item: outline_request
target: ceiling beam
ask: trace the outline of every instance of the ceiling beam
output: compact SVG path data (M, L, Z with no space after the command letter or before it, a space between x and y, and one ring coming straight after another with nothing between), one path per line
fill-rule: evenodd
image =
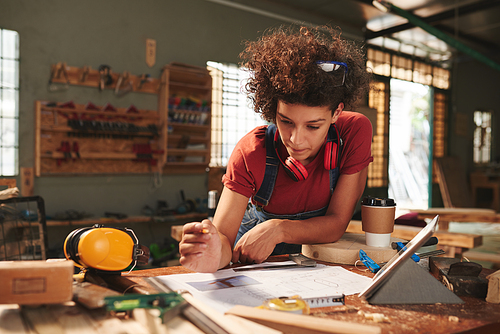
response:
M425 22L411 13L400 8L387 1L381 1L381 4L387 8L390 11L396 14L405 18L410 22L426 31L431 34L442 40L459 51L468 55L482 62L499 71L500 71L500 64L478 52L465 45L447 34Z
M485 0L466 5L460 6L454 9L449 10L426 17L419 17L422 21L429 24L438 23L445 20L451 19L455 17L455 15L460 15L464 16L470 14L480 11L489 9L495 7L500 6L500 0ZM409 22L406 23L378 31L366 30L365 37L367 40L385 36L413 28L415 24ZM367 1L361 1L365 3Z

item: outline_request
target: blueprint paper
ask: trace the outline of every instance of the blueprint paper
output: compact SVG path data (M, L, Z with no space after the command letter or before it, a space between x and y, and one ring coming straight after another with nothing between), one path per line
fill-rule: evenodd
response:
M339 266L328 266L319 264L315 267L284 269L243 271L237 272L231 269L220 270L215 273L206 274L202 273L169 275L157 277L173 290L187 290L196 298L219 312L223 313L236 305L255 307L261 305L265 300L280 297L290 297L296 295L305 298L323 297L337 295L349 295L358 293L364 290L372 282L370 278L354 273ZM279 264L292 264L292 260ZM276 263L270 263L270 265L276 265Z

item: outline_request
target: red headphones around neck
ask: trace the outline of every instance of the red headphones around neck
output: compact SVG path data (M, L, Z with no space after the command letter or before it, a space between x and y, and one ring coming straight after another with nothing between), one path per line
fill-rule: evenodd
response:
M337 129L334 123L330 126L325 144L324 165L325 169L330 170L335 169L339 164L340 157L339 152L338 142L342 143ZM281 158L278 150L280 141L280 136L277 127L274 138L274 146L276 153L286 172L295 181L300 181L304 180L308 177L308 173L304 165L294 158L289 155L284 162Z

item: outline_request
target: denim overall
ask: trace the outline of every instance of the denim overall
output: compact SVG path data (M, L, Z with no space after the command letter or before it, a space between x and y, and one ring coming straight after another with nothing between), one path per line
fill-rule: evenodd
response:
M262 203L262 206L253 204L249 201L235 241L235 245L244 234L257 225L267 220L276 219L302 220L319 216L325 216L327 207L312 211L302 213L286 215L277 215L266 212L262 207L268 205L273 191L280 163L281 163L274 146L274 139L277 127L273 124L268 126L266 133L266 165L264 178L261 186L254 197L255 202ZM279 243L275 248L271 255L301 253L301 245L295 244ZM338 158L336 168L329 170L330 180L330 192L333 193L339 176L339 165L342 146L342 140L340 140ZM333 126L331 126L327 137L327 141L338 142L337 133Z

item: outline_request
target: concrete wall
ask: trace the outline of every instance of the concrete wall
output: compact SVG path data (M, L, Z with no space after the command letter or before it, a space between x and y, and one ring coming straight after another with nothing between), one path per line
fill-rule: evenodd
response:
M492 128L493 135L492 142L492 151L491 158L495 159L500 157L500 95L499 91L500 83L500 72L481 62L471 59L467 59L454 64L452 84L453 85L451 103L449 130L449 155L459 156L464 163L464 167L467 172L471 172L473 168L473 134L475 126L473 120L473 114L475 110L489 111L493 111ZM466 125L465 132L457 131L457 125L461 127L456 121L461 117L466 117ZM460 115L457 119L457 114Z

